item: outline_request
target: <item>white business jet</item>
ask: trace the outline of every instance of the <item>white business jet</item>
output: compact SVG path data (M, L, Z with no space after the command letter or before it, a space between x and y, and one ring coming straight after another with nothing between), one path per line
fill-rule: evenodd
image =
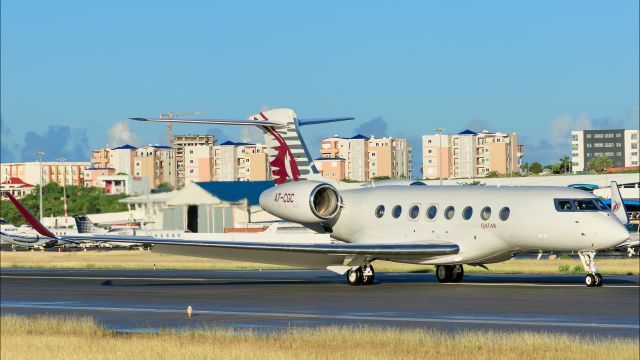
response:
M442 283L463 281L463 265L482 266L511 259L515 254L540 250L578 251L586 273L586 286L600 286L604 283L594 260L597 251L610 248L627 240L630 235L619 218L597 197L580 190L562 187L514 187L426 186L421 182L392 183L382 186L343 183L325 180L318 176L299 131L301 126L345 120L352 118L299 119L292 109L274 109L259 113L246 120L170 119L134 118L140 121L258 126L264 131L275 186L261 193L260 204L268 212L280 218L301 224L326 236L328 241L302 241L286 236L264 238L265 234L221 234L204 239L190 234L174 238L93 235L92 241L129 242L154 244L154 251L202 257L299 266L310 268L324 268L346 276L349 285L370 285L374 280L373 261L380 260L436 266L436 277ZM14 199L10 197L26 219L44 236L52 235Z

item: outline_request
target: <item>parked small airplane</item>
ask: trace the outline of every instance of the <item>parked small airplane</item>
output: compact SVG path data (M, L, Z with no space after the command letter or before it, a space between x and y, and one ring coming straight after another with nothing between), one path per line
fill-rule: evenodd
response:
M0 239L2 244L10 244L14 247L43 250L63 244L78 245L78 242L60 242L57 238L43 237L29 225L24 225L17 227L7 221L7 220L0 218ZM57 236L70 236L78 233L75 228L57 228L50 230Z
M264 234L222 234L206 239L185 236L169 238L93 235L91 241L134 242L154 245L154 251L176 254L327 269L346 276L349 285L370 285L374 280L373 261L380 260L436 266L436 277L441 282L461 282L464 274L463 265L482 266L511 259L515 254L542 250L577 251L587 274L584 280L587 286L600 286L604 283L594 260L597 251L613 247L627 240L629 234L620 219L618 209L614 213L597 197L580 190L563 187L520 187L426 186L421 181L393 182L384 186L340 183L322 179L317 173L299 131L300 126L347 120L352 118L299 119L292 109L274 109L256 114L247 120L159 119L134 118L140 121L258 126L265 133L272 173L276 186L266 190L260 195L260 205L268 212L282 219L297 223L331 237L329 242L297 242L274 234L265 241ZM43 236L55 237L30 214L12 196L7 195L31 225Z

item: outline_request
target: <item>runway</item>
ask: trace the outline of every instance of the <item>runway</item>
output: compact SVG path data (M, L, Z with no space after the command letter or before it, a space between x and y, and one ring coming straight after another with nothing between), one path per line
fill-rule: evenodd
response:
M608 336L640 337L640 281L638 275L605 276L605 287L588 289L583 283L583 275L489 275L467 274L462 284L439 284L433 274L376 273L376 284L370 286L348 287L342 277L326 271L289 270L246 271L98 270L3 269L0 273L0 302L2 313L37 314L91 315L106 326L124 331L139 331L187 327L212 326L246 327L260 329L279 329L298 326L361 325L431 328L449 331L483 329L502 331L522 330L570 333L600 337ZM186 315L186 306L192 306L194 315L190 320Z

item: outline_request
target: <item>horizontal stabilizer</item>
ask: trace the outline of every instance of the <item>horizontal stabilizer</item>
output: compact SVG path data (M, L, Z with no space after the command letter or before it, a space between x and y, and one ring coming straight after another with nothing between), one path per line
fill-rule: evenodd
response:
M156 122L182 123L195 124L208 124L231 125L254 126L261 126L284 127L285 124L270 121L248 120L217 119L186 119L164 118L128 118L135 121Z
M352 117L337 117L335 118L322 118L302 119L298 119L298 125L301 126L320 124L327 123L353 120L356 118Z

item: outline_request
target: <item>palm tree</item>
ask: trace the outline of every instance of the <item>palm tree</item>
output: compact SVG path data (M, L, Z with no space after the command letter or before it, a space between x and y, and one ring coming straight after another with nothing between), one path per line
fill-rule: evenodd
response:
M607 171L607 169L613 166L613 160L609 158L606 156L600 156L602 157L593 158L589 161L588 166L589 170L591 170L597 173L603 173Z
M563 173L567 173L571 170L572 164L571 159L567 156L566 155L559 159L560 171Z

